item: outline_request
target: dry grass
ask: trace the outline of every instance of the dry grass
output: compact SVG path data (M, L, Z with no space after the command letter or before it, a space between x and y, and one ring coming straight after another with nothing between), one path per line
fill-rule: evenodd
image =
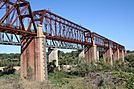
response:
M23 80L11 78L9 79L0 79L0 89L113 89L115 88L111 88L111 86L108 86L105 88L104 87L100 88L94 88L96 87L90 84L92 84L91 81L83 78L69 79L64 79L68 81L68 82L63 84L60 86L56 86L49 83L43 82L37 82L33 81ZM125 89L122 87L116 87L115 89ZM112 86L113 87L115 85Z
M49 84L45 82L39 82L24 80L10 79L0 79L0 89L52 89L50 84Z
M104 85L103 85L99 87L96 87L99 85L96 85L96 78L98 82L98 78L95 77L95 79L90 78L89 76L85 77L71 76L64 73L51 73L53 74L49 74L49 80L50 78L51 82L50 81L44 82L40 82L29 80L25 80L19 79L20 76L16 74L10 75L5 75L0 77L0 89L127 89L125 88L121 85L122 86L113 84L110 82L104 82ZM105 77L104 75L103 77ZM103 80L105 80L104 78Z

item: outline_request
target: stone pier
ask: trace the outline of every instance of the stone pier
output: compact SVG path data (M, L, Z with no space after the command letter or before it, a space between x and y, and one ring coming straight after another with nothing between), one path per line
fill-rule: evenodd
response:
M120 58L123 62L124 61L125 53L125 51L124 50L120 50Z
M114 63L118 60L120 59L120 52L118 48L117 49L113 51L113 59Z
M97 58L97 47L93 41L93 45L89 47L88 46L85 50L85 57L87 62L95 62Z
M103 54L103 59L105 63L111 63L109 64L113 65L113 52L112 48L109 48L108 50L107 48Z
M100 59L100 51L98 49L96 52L96 60L99 61Z
M54 59L56 61L55 64L57 68L59 66L58 61L58 49L54 48L55 49L48 48L48 58L49 62L52 62Z
M26 37L25 40L22 40L21 47L21 78L30 79L38 81L43 81L48 79L47 67L46 52L46 47L45 45L46 39L42 31L42 25L38 25L37 34L37 36L35 37L30 38Z
M85 50L78 50L79 55L77 56L80 58L85 58Z

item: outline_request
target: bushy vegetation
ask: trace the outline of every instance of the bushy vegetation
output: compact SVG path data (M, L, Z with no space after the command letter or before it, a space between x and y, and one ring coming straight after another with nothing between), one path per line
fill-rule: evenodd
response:
M49 84L51 83L41 82L34 81L24 80L20 79L20 78L19 74L12 74L8 75L5 75L1 77L0 78L0 89L52 89L51 86L53 86Z
M0 62L0 67L5 66L10 66L11 65L16 66L20 66L20 60L15 61L9 60L3 60L1 61Z
M69 83L68 79L72 79L77 77L76 76L70 75L67 73L62 71L62 72L49 73L49 78L54 85L58 87L63 87L61 86L67 83Z
M69 53L60 52L59 55L59 64L62 65L73 65L70 71L58 70L55 65L55 61L48 63L49 80L51 81L50 86L52 86L51 88L49 87L48 89L134 89L134 54L132 53L128 55L126 55L125 60L124 62L120 61L115 61L117 62L113 65L112 66L101 61L91 63L87 63L84 58L78 58L78 54L77 52L73 52ZM41 84L37 83L39 85L33 87L24 83L25 84L20 84L22 83L20 79L18 79L19 82L14 86L24 89L29 89L27 88L34 89L47 89L45 86ZM11 76L13 77L17 75L15 74L9 74L11 75L6 75L0 76L0 78L3 77ZM10 72L10 68L7 67L5 70ZM32 83L30 84L34 84L36 83ZM18 89L20 88L15 88ZM12 87L14 87L13 85ZM29 87L26 87L27 86ZM30 88L31 87L33 88Z
M10 66L11 65L16 66L20 66L20 54L0 54L0 67L5 66Z
M73 65L71 64L75 65L73 64L78 64L78 60L79 60L78 56L78 52L77 51L73 51L69 53L65 53L61 51L59 51L58 54L59 54L58 57L59 61L59 65Z
M124 88L130 89L134 89L134 54L132 53L128 55L126 55L125 60L124 62L120 61L116 61L116 63L112 66L108 64L103 63L103 61L99 61L95 63L88 63L79 58L79 59L74 58L73 60L72 58L72 63L67 63L70 64L75 65L70 72L68 72L69 75L73 75L81 77L89 77L89 75L93 73L94 74L99 74L96 76L100 76L100 78L101 80L99 85L97 86L100 87L105 87L105 89L106 89L110 86L111 89L112 87L112 86L118 86L122 86L121 89L126 89ZM61 65L66 63L67 65L66 61L62 60ZM111 81L107 79L110 77L111 77ZM73 54L71 53L72 54L67 54L69 55ZM62 55L63 56L65 55L66 54ZM68 60L70 60L69 57ZM102 86L99 86L100 84ZM63 57L61 57L63 58L65 57ZM113 87L114 88L116 87Z
M48 73L50 72L53 73L56 71L56 67L55 62L57 61L53 60L54 61L50 62L47 63Z
M8 66L4 68L3 69L2 75L3 74L14 74L15 72L15 68L14 70L13 66Z
M17 54L12 53L10 54L0 54L0 60L11 59L20 59L20 54L16 53Z

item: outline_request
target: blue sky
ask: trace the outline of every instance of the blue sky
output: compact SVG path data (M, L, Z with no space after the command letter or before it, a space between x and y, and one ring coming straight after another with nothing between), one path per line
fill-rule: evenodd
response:
M32 9L35 10L48 9L53 12L63 17L72 21L89 29L94 32L98 33L106 37L123 45L129 50L134 50L134 40L133 42L134 36L134 0L29 0L31 4ZM2 46L1 44L0 49L0 53L11 52L20 52L20 47L10 46Z

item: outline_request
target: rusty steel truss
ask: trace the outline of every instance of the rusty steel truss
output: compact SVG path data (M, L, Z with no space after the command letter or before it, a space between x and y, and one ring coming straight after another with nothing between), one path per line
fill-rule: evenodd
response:
M37 29L38 25L41 24L43 29L43 32L47 39L47 46L50 47L64 48L71 49L84 49L84 47L90 47L94 41L98 48L108 49L110 47L113 49L117 49L117 48L121 50L125 50L125 47L109 39L87 29L81 26L62 17L53 13L48 10L41 10L32 12L32 10L29 2L24 0L0 0L0 44L11 45L25 45L24 43L30 42L33 38L35 35L36 37Z
M87 29L66 19L59 16L47 10L39 10L41 11L37 11L33 12L34 16L35 23L38 25L39 24L41 24L43 27L43 31L47 38L48 39L60 41L62 41L66 42L79 44L84 45L90 45L91 41L92 40L85 40L87 39L91 39L91 32ZM90 34L86 37L87 34L86 33Z

